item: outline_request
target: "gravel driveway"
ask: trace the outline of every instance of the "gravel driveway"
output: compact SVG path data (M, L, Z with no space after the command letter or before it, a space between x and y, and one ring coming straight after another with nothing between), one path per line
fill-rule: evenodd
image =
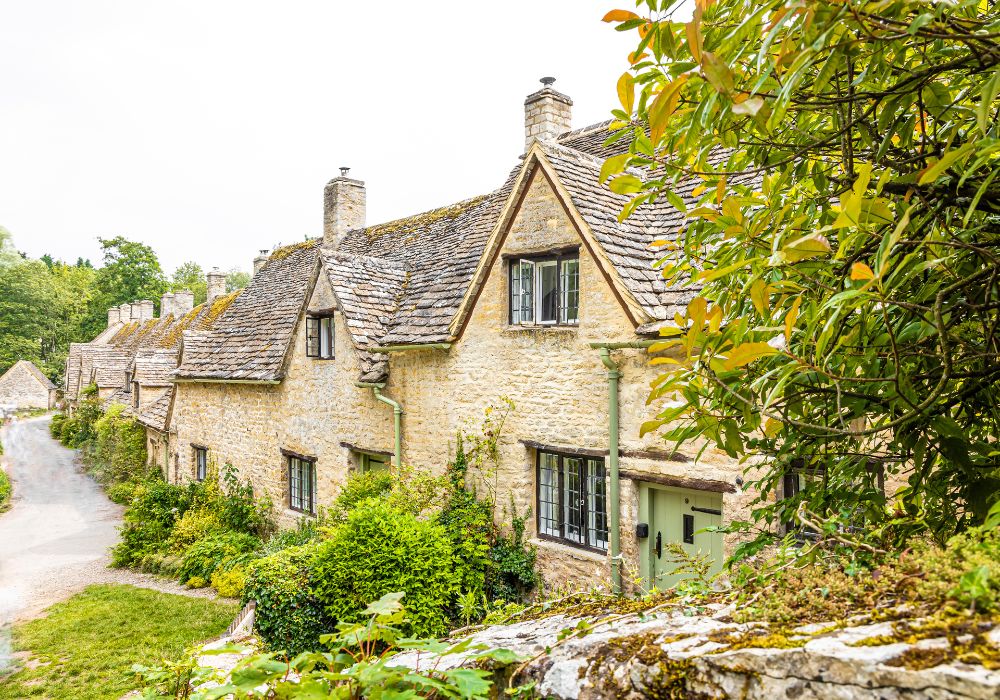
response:
M172 581L138 573L107 568L109 548L117 542L123 508L111 502L94 480L81 472L76 452L62 446L50 437L48 430L50 418L46 417L16 421L0 431L5 454L1 458L13 485L12 509L0 516L0 670L9 654L9 623L37 616L47 607L94 583L124 583L167 592L214 598L210 590L190 591Z

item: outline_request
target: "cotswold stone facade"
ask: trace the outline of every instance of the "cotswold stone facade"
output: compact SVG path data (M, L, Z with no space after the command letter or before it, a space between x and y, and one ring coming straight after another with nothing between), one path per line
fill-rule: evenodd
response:
M255 277L211 322L179 329L171 388L138 388L130 395L149 434L150 459L173 481L206 478L229 463L274 501L281 522L289 525L331 503L352 471L386 468L390 461L441 471L454 455L456 435L480 425L486 408L509 398L515 405L501 433L497 499L501 513L510 502L519 514L530 513L528 528L547 586L609 586L615 571L645 587L671 583L666 547L675 542L692 553L707 552L720 566L726 542L703 528L746 517L751 496L740 488L742 467L714 449L696 445L677 455L656 435L640 436L640 425L652 415L645 398L656 374L645 349L698 292L692 287L668 287L656 269L652 241L678 236L684 219L669 203L648 204L623 223L616 218L627 200L599 183L600 164L618 151L605 145L607 124L569 132L571 101L548 84L525 101L526 152L495 192L397 221L366 227L364 184L343 172L324 189L324 237L277 250L255 264ZM66 378L71 391L100 361L115 362L121 343L105 342L70 355L80 369ZM612 453L611 406L619 411L618 449ZM133 351L125 365L140 370L142 355ZM677 195L689 199L696 182L678 188Z
M0 375L0 408L29 409L51 409L55 404L55 398L56 387L32 362L21 360L10 367L4 374Z

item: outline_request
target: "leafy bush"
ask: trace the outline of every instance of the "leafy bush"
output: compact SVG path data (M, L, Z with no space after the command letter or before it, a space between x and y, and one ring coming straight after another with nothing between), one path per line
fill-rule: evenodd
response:
M0 513L5 509L12 492L12 488L7 474L0 468Z
M137 488L139 487L139 483L134 481L125 481L106 486L105 490L108 497L111 501L121 505L127 505L133 498Z
M290 547L302 546L320 537L320 531L328 524L322 511L317 517L300 517L295 528L280 530L271 535L265 543L264 548L264 554L268 556Z
M245 565L241 564L237 564L231 568L225 569L218 567L212 574L210 580L211 586L217 591L220 596L232 598L241 598L245 587L247 571Z
M196 541L184 552L182 564L178 572L178 577L181 583L186 583L192 578L197 577L208 581L217 567L227 568L250 561L261 548L261 541L253 535L229 531L210 535Z
M132 418L123 414L125 407L121 404L113 404L93 424L94 439L93 448L88 460L91 471L102 485L113 484L133 480L148 472L145 429Z
M183 562L182 557L170 554L157 552L153 552L143 556L137 565L138 569L144 572L162 575L172 578L176 577L179 570Z
M152 479L137 485L132 500L124 515L124 523L121 529L121 541L112 549L112 565L118 567L136 566L148 554L162 551L168 540L177 518L182 516L191 504L191 490Z
M387 495L393 488L395 480L390 472L382 470L363 473L351 473L338 495L335 501L333 510L337 517L342 519L362 501Z
M449 618L457 602L462 583L449 533L437 522L417 519L412 513L377 499L361 502L349 515L346 522L333 530L329 539L318 546L315 563L315 593L331 617L341 622L356 622L369 601L395 591L405 593L410 614L407 627L411 634L437 636L447 632Z
M261 499L256 500L251 481L239 479L238 471L230 464L226 464L222 475L224 487L216 509L221 523L227 528L235 531L253 534L263 539L275 529L271 516L272 504L266 493Z
M167 544L172 552L178 553L183 552L194 543L211 534L225 530L216 514L207 508L200 507L187 510L175 523L167 540Z
M52 416L49 426L50 435L56 440L60 440L64 424L67 419L66 415L62 413L57 413Z
M317 648L320 636L334 628L334 624L325 611L323 605L313 593L315 546L301 546L286 549L248 564L242 600L244 604L252 599L257 602L255 624L257 632L268 649L286 652L290 657Z
M524 600L527 595L539 582L539 576L535 568L536 560L536 550L524 542L525 525L526 517L514 515L510 534L498 533L489 552L490 566L487 572L487 596L490 601L513 602Z

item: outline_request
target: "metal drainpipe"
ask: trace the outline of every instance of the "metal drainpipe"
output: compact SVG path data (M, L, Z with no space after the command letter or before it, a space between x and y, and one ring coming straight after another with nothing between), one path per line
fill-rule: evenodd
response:
M402 406L396 401L384 395L381 390L384 388L385 384L362 382L357 382L355 385L361 388L372 388L374 395L378 400L391 406L394 412L394 455L393 460L394 464L398 469L401 465L402 441L401 423L403 412Z
M619 467L619 380L623 376L618 366L611 358L608 347L600 347L600 356L602 363L606 365L609 391L609 469L610 475L609 498L610 502L609 523L609 532L613 593L617 595L622 595L622 563L620 525L620 490Z

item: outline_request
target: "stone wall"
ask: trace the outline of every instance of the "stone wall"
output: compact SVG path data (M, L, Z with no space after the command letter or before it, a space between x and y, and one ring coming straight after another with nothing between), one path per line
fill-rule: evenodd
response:
M42 384L29 368L20 363L15 365L0 378L0 406L14 406L21 409L35 408L46 409L51 407L51 394L48 388Z
M335 360L317 360L305 356L305 323L300 320L291 346L287 377L278 385L207 383L178 383L175 396L172 427L177 436L171 448L171 466L182 481L193 478L195 471L193 444L208 447L210 463L221 469L227 462L237 468L242 476L251 479L258 494L267 493L273 501L280 524L293 525L302 514L288 508L287 463L282 450L316 458L318 504L329 505L355 465L351 450L340 443L381 451L392 449L392 409L375 400L371 389L358 388L359 362L343 323L343 316L335 315ZM336 305L326 277L321 275L308 308L323 311Z

